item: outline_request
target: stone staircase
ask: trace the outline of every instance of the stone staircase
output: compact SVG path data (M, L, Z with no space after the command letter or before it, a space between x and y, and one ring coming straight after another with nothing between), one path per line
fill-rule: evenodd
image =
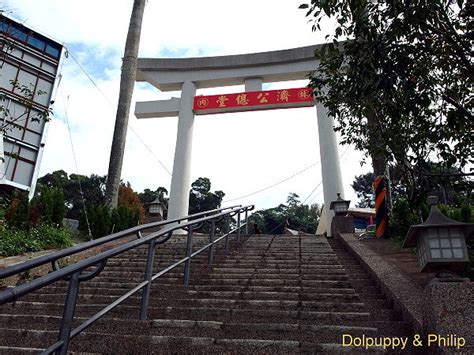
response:
M411 336L411 328L382 296L374 283L337 240L314 236L256 235L242 238L241 242L232 241L229 252L218 248L213 266L207 266L207 253L203 253L193 259L189 289L183 287L183 268L177 268L155 281L152 287L148 321L138 321L140 293L124 303L72 340L69 350L73 353L142 354L155 353L329 353L357 353L356 349L341 346L343 333L355 336ZM67 285L61 283L46 287L15 302L0 307L0 354L37 353L56 341ZM111 259L102 273L91 281L81 283L75 322L75 327L143 280L146 249L139 249ZM160 270L184 256L185 237L177 236L157 250L154 271ZM194 239L194 250L206 243L208 237L196 235ZM360 353L366 353L367 349L359 348ZM382 352L380 348L372 351Z

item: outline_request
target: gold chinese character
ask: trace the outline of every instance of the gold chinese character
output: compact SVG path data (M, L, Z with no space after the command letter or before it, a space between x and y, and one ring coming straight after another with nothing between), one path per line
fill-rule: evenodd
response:
M249 103L249 101L247 97L247 94L241 94L236 97L236 101L237 105L248 105Z
M228 101L228 99L225 95L221 95L221 97L220 95L216 102L218 103L219 107L226 107L226 101Z
M266 98L270 95L267 93L259 93L257 97L257 99L258 99L260 103L268 103L268 99Z
M303 100L306 99L308 99L311 95L310 89L303 89L298 92L298 97Z
M283 90L278 92L277 99L279 101L283 101L288 102L290 96L288 90Z

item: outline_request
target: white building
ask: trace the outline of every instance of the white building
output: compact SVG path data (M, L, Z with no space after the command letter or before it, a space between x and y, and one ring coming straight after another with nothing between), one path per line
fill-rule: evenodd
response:
M31 198L34 193L44 146L48 123L39 117L50 108L56 81L58 77L58 69L62 54L63 46L57 42L25 26L10 18L0 14L0 127L4 128L0 130L0 190L10 190L14 187L28 191ZM21 88L27 88L33 96L33 100L26 100Z

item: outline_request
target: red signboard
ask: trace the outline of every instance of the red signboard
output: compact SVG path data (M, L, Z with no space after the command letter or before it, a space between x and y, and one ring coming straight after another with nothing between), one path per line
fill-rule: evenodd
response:
M315 103L311 88L303 87L305 88L299 88L238 93L217 95L201 96L194 97L194 110L195 114L205 114L231 112L236 112L254 110L260 110L286 108L304 107L313 106Z

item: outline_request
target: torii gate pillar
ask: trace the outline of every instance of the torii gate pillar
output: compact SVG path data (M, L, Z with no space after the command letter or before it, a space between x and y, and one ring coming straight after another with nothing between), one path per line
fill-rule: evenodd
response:
M189 190L191 182L191 164L194 120L193 105L193 100L196 93L196 86L193 82L187 81L182 84L181 97L179 104L177 140L176 143L174 161L171 184L168 215L168 219L176 219L188 215L189 201Z
M325 219L325 225L328 236L331 236L331 223L334 216L334 211L329 210L330 203L337 198L337 193L340 193L342 198L344 193L342 181L337 141L335 133L333 129L334 121L332 117L328 116L328 111L326 107L320 103L318 101L316 105L318 124L320 156L321 163L325 213L320 217Z

